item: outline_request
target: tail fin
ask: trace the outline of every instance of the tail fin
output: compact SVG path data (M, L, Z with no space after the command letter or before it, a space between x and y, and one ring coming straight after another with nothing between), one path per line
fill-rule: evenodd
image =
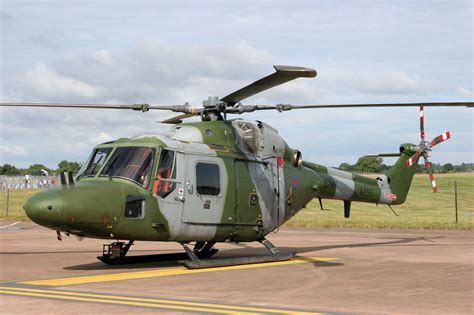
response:
M414 147L415 149L415 144L402 144L400 147L400 156L399 158L392 168L389 169L385 174L390 185L391 190L393 194L396 194L396 200L394 200L393 204L401 204L405 202L410 186L418 164L418 156L411 166L407 166L407 161L415 152Z

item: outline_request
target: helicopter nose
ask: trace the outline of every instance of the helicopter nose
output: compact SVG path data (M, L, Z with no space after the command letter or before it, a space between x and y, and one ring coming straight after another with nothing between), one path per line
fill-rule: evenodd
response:
M27 200L23 207L27 216L34 222L41 225L50 227L55 224L59 223L63 212L63 203L61 197L58 196L56 192L46 191L45 192L41 192L34 195Z

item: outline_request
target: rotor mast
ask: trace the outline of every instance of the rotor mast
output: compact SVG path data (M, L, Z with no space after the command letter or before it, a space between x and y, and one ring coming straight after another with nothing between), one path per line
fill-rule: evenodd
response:
M317 74L316 70L311 68L290 66L274 65L275 72L248 85L220 99L217 97L210 97L206 100L203 101L203 111L200 118L204 121L224 120L227 113L240 114L257 110L258 106L243 107L240 103L240 101L274 87L301 77L314 78Z

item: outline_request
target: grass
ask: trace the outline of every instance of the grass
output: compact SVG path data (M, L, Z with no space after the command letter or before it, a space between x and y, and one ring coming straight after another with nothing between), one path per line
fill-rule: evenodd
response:
M438 193L434 194L431 189L430 182L427 175L416 175L414 179L406 202L402 205L392 207L400 215L396 217L387 206L361 203L352 203L351 218L346 220L343 216L343 201L323 200L325 210L320 210L318 201L315 200L284 225L291 227L353 227L376 228L421 228L444 229L472 229L474 225L474 174L452 173L454 174L435 174L438 187ZM6 218L6 192L0 192L0 220L28 220L23 210L22 206L28 197L40 190L10 190L9 216ZM458 224L455 223L454 202L454 183L456 179L458 190Z
M9 195L9 199L8 216L6 215L7 209L7 192L0 192L0 219L2 220L21 221L25 221L29 220L24 211L22 207L25 202L29 197L38 192L42 190L39 189L19 189L15 190L10 190Z
M388 206L362 203L352 203L350 219L345 219L343 213L343 201L323 200L325 210L321 210L317 199L312 201L308 206L287 222L284 226L293 227L339 227L384 228L418 228L441 229L472 229L474 224L474 174L461 173L435 174L438 192L433 194L428 176L421 174L414 177L406 202L399 206L392 207L400 216L395 216ZM455 223L454 196L454 181L457 181L458 199L458 224Z

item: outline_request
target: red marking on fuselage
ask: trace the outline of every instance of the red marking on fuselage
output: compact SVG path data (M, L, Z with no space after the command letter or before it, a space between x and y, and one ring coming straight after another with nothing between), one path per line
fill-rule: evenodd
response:
M284 166L284 158L280 157L278 157L277 160L278 167L280 167L280 168Z
M397 199L397 195L395 194L390 193L386 192L385 194L384 192L384 197L387 199L394 201Z

